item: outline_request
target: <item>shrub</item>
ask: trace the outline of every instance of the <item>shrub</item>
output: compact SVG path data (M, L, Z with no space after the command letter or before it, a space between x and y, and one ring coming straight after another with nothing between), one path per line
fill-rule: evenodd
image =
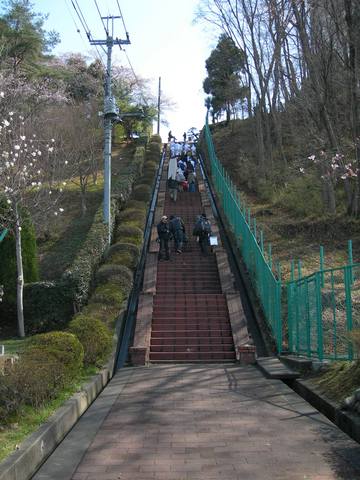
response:
M140 228L133 226L129 226L125 224L120 224L116 230L116 234L115 237L117 241L120 241L129 243L134 244L138 246L141 246L143 241L143 232Z
M129 243L121 242L119 242L114 244L110 247L108 252L109 256L113 255L115 253L124 252L128 252L135 257L138 258L140 254L139 247L133 244Z
M150 161L150 160L146 162L143 169L143 172L147 171L151 171L155 173L159 165L158 162L152 161Z
M116 321L120 311L121 307L104 303L91 302L82 309L82 314L99 320L110 328L113 329L115 326ZM125 299L127 294L123 293ZM124 291L119 287L121 292Z
M64 332L52 332L33 337L29 346L21 356L18 362L14 365L10 376L11 388L17 391L21 402L35 407L39 407L56 396L60 389L70 384L79 374L83 365L84 353L83 347L76 337L70 333Z
M66 383L70 382L78 376L83 364L84 353L82 347L74 336L66 332L53 331L55 332L52 332L41 334L32 337L29 349L25 350L25 356L29 350L35 350L39 351L44 350L54 361L58 361L65 367Z
M97 285L107 283L107 282L116 284L122 287L128 287L128 291L130 291L132 284L133 279L133 275L130 269L121 265L105 264L101 267L100 267L96 275L96 281Z
M161 150L161 144L157 143L159 142L150 141L147 147L147 149L146 153L150 152L155 154L155 153L159 156L160 156Z
M137 200L131 199L126 203L126 209L130 209L143 210L146 214L147 209L147 205L145 202Z
M140 222L145 223L146 215L146 210L133 208L126 208L126 209L119 213L118 218L119 222L128 221L136 221Z
M150 138L150 142L156 142L162 144L162 140L160 135L156 134L153 134Z
M145 184L140 184L136 186L135 187L133 191L133 195L132 195L135 200L139 200L141 201L148 202L150 198L151 192L151 187Z
M136 245L129 243L121 242L113 244L110 248L108 252L108 258L111 263L123 265L131 269L135 268L138 262L140 254L139 247Z
M5 424L10 422L12 417L18 413L21 407L21 397L19 393L18 389L12 377L13 373L12 371L9 371L4 374L0 374L0 424Z
M98 319L93 317L80 314L71 321L69 325L69 331L76 336L81 343L84 350L84 364L88 366L93 365L101 366L102 363L107 359L112 347L112 337L108 328Z
M282 190L276 203L283 208L291 212L297 217L321 216L324 212L323 204L321 194L321 187L317 179L310 175L299 177L289 183L287 187Z
M114 283L106 283L106 284L98 286L95 290L90 299L88 303L102 303L107 305L111 305L115 306L120 307L126 296L118 285Z

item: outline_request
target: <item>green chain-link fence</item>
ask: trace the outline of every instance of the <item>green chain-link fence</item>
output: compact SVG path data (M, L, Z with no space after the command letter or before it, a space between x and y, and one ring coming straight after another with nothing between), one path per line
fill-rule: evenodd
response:
M278 351L282 351L282 331L281 308L281 280L276 278L272 270L271 259L271 254L267 260L264 250L262 233L258 242L258 233L256 227L256 220L251 218L250 212L242 203L238 191L216 156L210 130L206 118L205 133L205 137L209 158L211 165L211 173L216 190L219 196L222 208L231 227L234 233L240 250L255 290L261 303L266 319L271 329L276 341Z
M280 269L274 275L271 254L271 245L265 253L262 231L257 231L256 218L251 218L250 211L241 201L237 190L216 155L208 122L206 117L205 136L212 177L222 208L233 231L251 280L260 302L266 319L271 329L276 342L278 353L287 350L293 353L324 359L353 359L353 350L348 334L355 328L360 328L360 264L353 264L351 240L349 243L349 265L332 269L323 269L323 248L320 249L320 264L322 269L306 277L301 277L301 269L299 261L299 278L295 280L293 272L291 281L286 284L287 295L282 295L282 287ZM287 312L287 320L282 321L282 313Z

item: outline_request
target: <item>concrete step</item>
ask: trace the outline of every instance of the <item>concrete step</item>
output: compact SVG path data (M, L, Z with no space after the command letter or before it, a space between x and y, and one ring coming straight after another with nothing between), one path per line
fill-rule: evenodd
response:
M173 353L182 352L202 352L200 353L207 352L209 353L214 352L234 352L234 346L229 344L223 344L220 343L212 345L177 345L179 344L173 345L150 345L150 353L155 352Z
M235 361L236 359L235 352L222 352L224 351L217 352L212 352L150 352L150 361L157 361L161 360L170 361L214 361L216 362L230 360Z
M299 373L292 370L287 367L276 357L257 357L257 363L261 371L264 373L267 378L278 379L294 379L299 377L300 375Z
M232 335L227 336L211 337L185 337L179 336L167 338L161 337L163 338L153 337L151 340L151 345L155 346L156 345L167 345L171 343L173 345L181 345L185 346L192 345L205 345L228 344L233 344Z

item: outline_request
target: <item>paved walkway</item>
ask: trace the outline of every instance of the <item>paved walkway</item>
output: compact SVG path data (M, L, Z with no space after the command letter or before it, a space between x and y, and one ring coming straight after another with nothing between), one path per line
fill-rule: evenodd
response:
M360 479L360 447L283 383L277 380L268 380L254 367L223 365L170 365L130 368L120 371L53 455L33 479L40 480L148 480L152 479L161 480L305 480Z

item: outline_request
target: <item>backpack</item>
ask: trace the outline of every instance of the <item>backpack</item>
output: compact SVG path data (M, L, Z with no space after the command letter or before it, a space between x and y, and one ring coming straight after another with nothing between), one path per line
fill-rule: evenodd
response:
M202 217L200 217L197 221L194 227L193 231L193 235L196 236L202 235L205 234L210 234L211 232L211 227L210 223L206 218Z

